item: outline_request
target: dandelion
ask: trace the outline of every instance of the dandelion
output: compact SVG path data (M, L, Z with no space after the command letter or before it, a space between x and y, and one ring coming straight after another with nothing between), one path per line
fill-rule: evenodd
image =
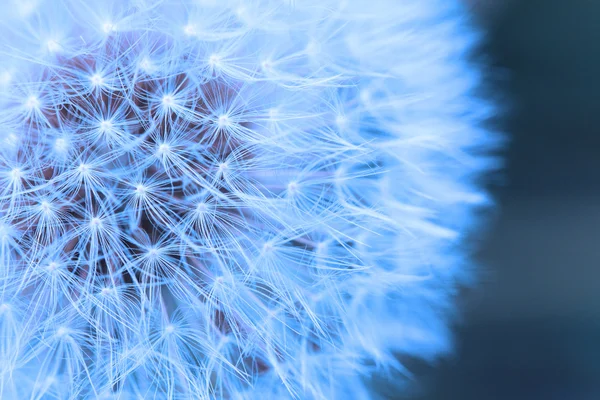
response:
M490 205L481 180L495 164L492 155L500 141L482 125L495 108L476 94L481 74L468 56L479 37L458 0L281 0L31 0L8 0L0 6L0 370L1 399L332 399L369 398L368 377L392 369L408 375L397 355L429 358L449 348L447 324L455 290L469 278L465 238L473 230L477 210Z

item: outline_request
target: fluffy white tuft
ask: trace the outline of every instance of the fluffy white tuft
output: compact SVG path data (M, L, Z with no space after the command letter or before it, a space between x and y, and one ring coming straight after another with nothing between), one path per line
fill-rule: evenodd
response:
M469 53L479 38L457 0L5 0L0 7L0 397L4 399L359 399L371 397L363 379L382 369L401 368L396 353L426 358L448 349L446 325L456 287L469 276L464 239L474 225L475 210L489 201L479 185L483 173L495 165L490 153L499 143L482 125L494 108L476 96L481 74L469 61Z

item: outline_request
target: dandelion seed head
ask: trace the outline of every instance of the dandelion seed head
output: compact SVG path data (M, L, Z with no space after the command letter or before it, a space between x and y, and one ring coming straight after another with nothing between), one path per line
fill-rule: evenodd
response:
M0 315L10 335L0 341L0 360L10 360L10 367L0 370L0 398L292 399L371 398L367 377L394 367L404 370L396 354L427 358L449 350L448 310L452 310L453 293L469 276L463 242L474 226L478 209L491 205L481 180L495 165L491 155L501 142L483 124L496 107L473 93L481 75L467 55L476 45L477 33L456 0L308 0L304 1L236 0L19 1L0 20L0 125Z

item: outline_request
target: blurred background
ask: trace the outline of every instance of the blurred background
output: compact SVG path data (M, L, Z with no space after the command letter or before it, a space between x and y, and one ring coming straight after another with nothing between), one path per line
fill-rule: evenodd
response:
M491 60L490 82L502 104L509 106L497 125L510 135L510 144L505 154L506 166L499 183L491 188L498 202L498 215L493 219L478 257L483 269L479 287L470 295L456 328L456 352L432 366L416 366L419 389L416 393L388 393L390 399L433 400L600 400L600 0L471 0L477 6L488 36L481 53Z

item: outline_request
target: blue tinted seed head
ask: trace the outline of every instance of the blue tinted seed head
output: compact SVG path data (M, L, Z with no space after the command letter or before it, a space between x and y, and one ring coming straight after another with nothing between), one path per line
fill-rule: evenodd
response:
M7 0L0 5L0 399L358 399L374 397L366 382L371 375L393 369L408 375L397 354L429 358L449 349L447 325L456 288L470 279L465 238L475 225L476 210L491 203L480 185L485 173L496 166L491 154L501 142L482 125L494 111L494 105L474 95L482 76L468 56L479 37L458 0L250 0Z

